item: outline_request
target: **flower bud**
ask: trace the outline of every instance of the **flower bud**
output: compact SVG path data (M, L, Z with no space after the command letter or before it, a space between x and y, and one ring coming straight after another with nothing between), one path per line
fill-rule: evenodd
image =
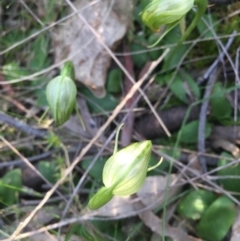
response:
M166 27L172 26L171 27L171 29L179 22L181 18L185 16L189 10L193 7L194 3L194 0L152 0L146 7L143 11L142 14L142 20L144 23L146 25L154 31L159 31L160 27L163 25L170 25Z
M132 144L125 148L117 152L108 159L104 166L103 173L103 181L104 185L108 188L114 187L113 190L113 194L116 195L123 196L130 195L137 192L143 184L146 178L148 167L149 162L151 157L151 150L152 146L151 141L145 141L141 142Z
M58 76L50 81L47 86L46 89L46 95L50 110L56 122L57 126L61 125L67 121L69 119L72 112L76 105L76 99L77 91L76 86L73 80L69 77L65 75L63 76Z
M123 149L114 153L107 161L104 166L103 173L103 182L105 186L98 191L91 199L88 205L90 209L97 209L105 204L110 201L113 195L121 196L125 196L130 195L137 192L141 187L146 179L146 175L148 170L148 166L151 156L151 151L152 145L151 141L142 141L144 142L134 143Z

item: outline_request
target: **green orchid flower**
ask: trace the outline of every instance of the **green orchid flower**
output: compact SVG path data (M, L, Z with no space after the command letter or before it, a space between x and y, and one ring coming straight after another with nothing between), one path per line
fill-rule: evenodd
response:
M166 29L157 42L150 47L154 46L160 42L164 36L178 24L181 20L192 8L195 4L197 7L197 11L193 20L188 28L184 34L179 41L175 49L177 49L189 35L195 27L198 22L206 10L207 6L207 0L152 0L141 13L142 20L146 26L150 28L154 31L159 31L161 27L165 25Z
M57 125L58 126L63 124L69 119L72 112L76 105L77 88L73 80L74 76L74 71L73 64L69 61L70 62L66 62L61 73L61 75L56 77L49 82L46 88L46 95L47 99L50 109L51 112Z
M151 153L152 145L151 141L146 141L134 143L123 149L117 152L117 143L118 135L121 125L116 136L115 149L113 154L106 162L103 169L103 180L104 186L89 200L88 207L93 210L97 209L104 205L111 200L114 195L119 196L127 196L137 192L142 186L146 179L147 172L160 165L161 161L156 165L154 167L148 168L149 162L151 157Z

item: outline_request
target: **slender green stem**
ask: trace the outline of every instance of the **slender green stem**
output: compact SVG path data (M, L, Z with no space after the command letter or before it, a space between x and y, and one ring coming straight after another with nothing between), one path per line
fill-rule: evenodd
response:
M75 75L74 66L72 62L73 61L69 61L65 62L65 63L61 71L61 76L64 76L62 77L66 76L72 79L73 80L75 79Z
M117 130L115 140L114 150L113 154L115 154L118 150L118 140L119 134L121 129L124 124L123 122L122 125L121 123Z
M79 110L78 107L77 103L76 106L77 107L75 107L77 115L82 126L84 131L86 131L86 128L83 120Z
M190 25L187 29L186 31L179 41L174 49L170 52L169 56L167 56L166 65L167 67L171 60L177 52L180 46L186 39L190 34L196 26L199 21L206 10L207 8L207 0L195 0L194 2L197 6L197 11L193 20Z
M161 158L157 164L153 166L148 168L147 170L148 172L158 167L162 162L163 158Z

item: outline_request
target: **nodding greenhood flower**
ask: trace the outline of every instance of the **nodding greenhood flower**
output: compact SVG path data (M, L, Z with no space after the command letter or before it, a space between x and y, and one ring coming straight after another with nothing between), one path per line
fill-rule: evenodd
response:
M188 11L192 8L194 4L194 0L152 0L147 6L142 13L142 19L145 24L146 25L154 31L159 31L160 27L164 25L168 25L172 26L173 25L175 26L183 16L185 16Z
M195 16L193 20L188 28L182 37L179 41L179 45L187 38L198 22L206 10L208 1L206 0L152 0L141 13L143 23L154 31L159 31L162 25L166 25L166 29L159 39L153 46L154 46L172 29L177 25L180 21L190 10L196 3L197 7L197 11ZM177 45L176 49L179 47Z
M121 196L125 196L130 195L137 192L143 184L145 180L151 155L151 148L152 146L151 141L145 141L141 142L132 144L125 148L113 154L107 161L104 166L103 173L103 182L105 186L98 191L93 197L90 201L88 206L92 209L97 209L103 205L107 202L110 201L113 195Z
M48 84L46 88L46 95L50 110L58 126L63 124L64 123L69 119L71 114L73 110L76 106L76 99L77 91L76 86L72 78L73 74L73 66L70 62L66 62L60 76L58 76L51 80Z
M154 167L148 168L148 165L151 157L151 153L152 145L151 141L144 141L142 142L134 143L123 149L117 152L117 146L115 143L115 149L114 153L106 162L103 169L103 182L105 186L100 189L90 200L88 204L89 208L94 210L99 208L104 205L111 200L114 195L119 196L127 196L137 192L143 184L146 178L147 172L158 166L160 162L156 165ZM118 137L118 133L116 134L116 141Z

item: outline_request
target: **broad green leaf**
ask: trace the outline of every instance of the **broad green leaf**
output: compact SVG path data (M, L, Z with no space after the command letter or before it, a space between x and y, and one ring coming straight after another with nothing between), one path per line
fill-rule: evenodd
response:
M36 89L35 94L37 101L37 105L40 106L48 106L47 100L46 97L46 93L45 89Z
M172 68L178 65L179 62L186 51L188 47L189 46L185 44L181 44L183 45L179 46L177 54L174 55L171 59L170 64L169 62L167 67L166 63L169 55L170 56L171 55L171 51L174 51L175 46L171 48L171 49L165 59L164 62L162 69L163 70L167 70L170 68ZM179 40L181 37L180 29L179 26L177 26L173 29L163 38L162 43L164 43L164 45L177 44Z
M109 72L107 80L107 91L113 93L119 93L121 90L121 85L123 81L123 75L122 71L118 68L119 69L113 69Z
M239 180L240 174L240 164L236 164L229 167L223 168L223 169L218 171L218 176L222 177L226 176L226 178L224 179L219 179L218 181L219 183L225 190L233 192L239 193L239 195L236 195L236 198L240 199L240 178ZM229 161L224 158L225 157L231 157L229 154L225 153L224 152L224 156L221 157L218 162L218 167L220 167L226 165ZM227 178L227 176L236 176L236 178Z
M39 161L38 168L39 172L51 183L55 183L57 180L57 169L56 162L52 161L51 162L47 161L41 161L40 163Z
M193 190L185 196L178 205L177 209L178 213L185 217L193 220L197 220L201 218L202 214L205 212L209 205L213 204L212 203L217 197L214 193L206 190Z
M221 121L225 119L231 118L232 108L228 100L226 99L225 94L223 89L219 83L216 83L210 100L211 106L211 113L217 120Z
M95 179L101 179L102 177L102 173L104 165L108 158L106 157L102 157L101 159L100 157L98 161L97 159L97 161L94 165L89 172L89 175ZM84 170L86 170L88 168L92 161L92 158L88 159L86 159L81 162L81 165Z
M185 103L188 103L186 92L186 85L187 85L189 89L196 98L197 99L201 98L200 97L200 91L198 86L196 83L188 73L183 70L182 69L181 73L176 74L175 78L173 80L171 86L170 84L170 88L173 94L180 100ZM168 74L163 77L159 77L155 80L160 83L164 81L165 81L166 84L169 84L171 79L172 79L172 74Z
M4 176L0 181L0 203L9 206L13 204L17 201L18 197L18 194L19 190L22 186L22 174L20 169L15 169L8 172Z
M181 142L190 144L191 143L196 143L198 140L198 131L199 121L195 120L197 121L193 121L184 125L179 132ZM206 125L205 131L205 135L206 139L211 133L211 129L212 129L210 124L208 122Z
M56 10L57 7L61 7L61 4L59 4L59 0L50 0L52 1L47 1L46 3L47 5L44 12L43 18L41 20L47 25L55 21L56 20L58 15L61 10L57 11Z
M25 31L20 30L20 28L17 28L10 31L7 31L6 34L3 34L0 39L0 49L3 50L3 49L11 46L17 42L18 42L22 40L27 37ZM21 49L21 46L16 47L18 48L14 48L14 51L19 50L20 47ZM8 55L8 53L5 54Z
M149 45L143 36L135 36L134 39L135 42L130 44L130 49L132 53L131 57L135 65L140 68L144 66L145 63L149 61L149 56L148 51L149 51L146 46ZM142 51L139 53L137 52Z
M199 237L207 241L219 241L223 239L225 237L233 223L237 215L237 213L236 209L232 200L225 196L222 196L212 203L204 213L197 227L197 230Z
M87 103L92 113L102 113L102 111L111 111L118 105L118 101L115 97L108 93L104 96L106 97L100 99L94 96L90 91L90 90L84 87L81 88L81 93L83 93L86 97Z
M30 60L29 67L34 70L37 71L38 71L48 66L49 64L48 51L49 53L49 37L45 34L40 34L34 42L32 48L32 59Z
M214 35L211 30L212 29L208 29L208 26L212 27L213 31L216 31L218 26L219 25L214 24L214 26L212 26L216 21L214 20L212 15L208 14L204 14L201 18L199 22L198 20L197 27L197 28L200 34L201 34L206 31L207 32L203 35L205 39L206 38L210 38L214 37Z

